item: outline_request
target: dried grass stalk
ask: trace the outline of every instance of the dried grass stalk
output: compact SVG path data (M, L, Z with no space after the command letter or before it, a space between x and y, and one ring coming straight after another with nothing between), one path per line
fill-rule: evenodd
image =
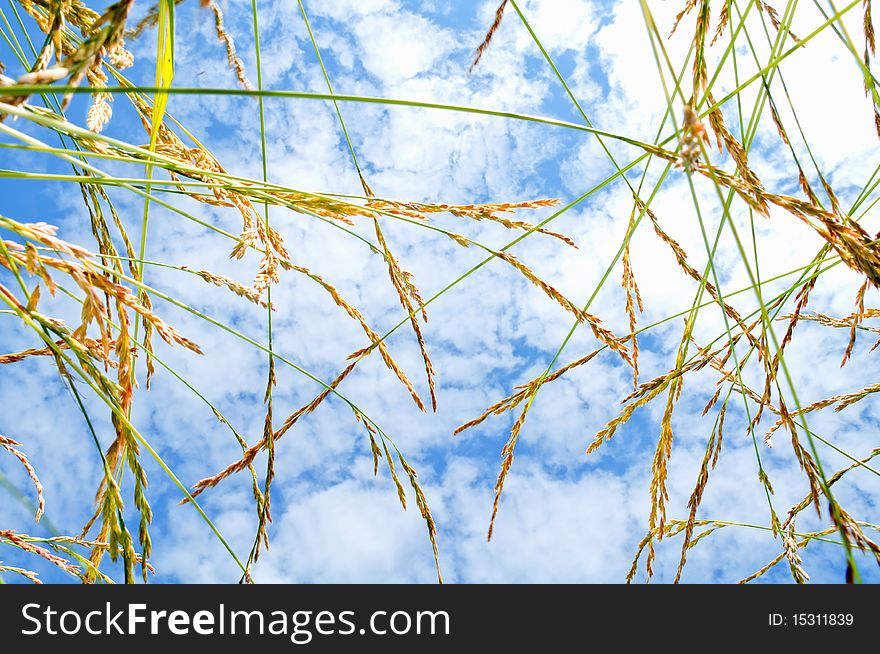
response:
M82 574L79 568L64 559L53 554L50 551L31 542L25 537L13 531L0 529L0 539L4 539L10 544L27 553L33 554L40 557L59 568L65 572L81 578Z
M43 491L43 487L38 477L34 468L25 454L17 448L21 447L21 443L0 434L0 446L18 460L24 468L29 478L33 484L37 495L37 508L35 514L35 521L39 522L45 510L45 503Z
M481 43L476 49L474 59L470 67L470 72L477 66L500 26L508 0L503 0L496 10L494 20Z
M636 279L632 270L630 247L630 241L627 239L622 256L622 276L621 283L626 295L625 310L628 318L632 344L631 351L633 374L633 388L636 389L638 385L639 368L638 363L639 348L637 334L637 321L636 308L640 313L644 311L644 306ZM636 216L635 205L631 213L627 230L627 234L633 234Z

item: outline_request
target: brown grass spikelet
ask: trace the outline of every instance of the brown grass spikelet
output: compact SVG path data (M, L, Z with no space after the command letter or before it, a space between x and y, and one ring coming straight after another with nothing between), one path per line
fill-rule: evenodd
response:
M653 533L649 531L638 544L637 547L636 554L631 564L631 567L625 578L626 584L631 584L638 570L638 563L642 553L649 543L653 538ZM650 578L653 573L652 567L648 572Z
M701 413L701 416L705 416L717 403L720 397L721 389L720 384L715 392L705 406Z
M571 370L586 364L602 351L604 347L593 351L586 355L562 367L548 375L541 375L524 384L518 385L515 392L487 408L482 415L462 424L454 430L453 435L457 435L464 431L480 424L492 415L499 415L516 407L532 395L543 385L557 380Z
M636 279L632 270L630 247L630 241L626 242L622 257L622 276L621 283L626 295L625 310L629 321L630 335L632 345L631 350L633 373L633 389L637 388L639 371L638 362L639 348L637 334L637 321L636 308L640 313L644 311L644 306ZM627 233L631 234L634 228L636 215L634 206L630 216Z
M651 507L649 518L650 529L658 528L661 539L666 522L666 503L668 496L666 485L669 459L672 453L673 435L671 421L676 399L682 385L682 379L678 377L672 381L668 392L667 401L661 421L661 430L651 467L651 480L650 485ZM652 561L654 556L653 543L649 543L648 562Z
M270 358L269 373L269 379L266 392L266 413L264 421L263 439L266 443L267 454L266 473L257 529L253 553L253 561L257 561L260 556L262 547L269 549L268 525L272 523L271 504L271 486L275 476L275 444L273 436L273 399L270 388L276 383L274 367L274 358Z
M781 342L779 352L775 355L772 368L775 370L779 364L779 358L785 348L792 340L795 329L809 301L810 293L815 286L817 278L813 277L804 284L798 291L796 297L797 301L795 306L795 310L791 316L788 316L789 322L786 332Z
M40 69L23 74L14 81L4 76L0 75L0 89L17 85L32 85L51 84L61 80L69 75L70 71L67 67L61 66L55 66L57 67ZM24 95L14 95L8 96L0 95L0 102L14 106L21 106L25 105L30 96ZM6 115L0 116L0 121L4 120Z
M723 3L719 14L715 33L711 42L710 41L710 46L714 46L715 42L721 37L729 23L729 3Z
M808 181L802 168L798 165L799 177L799 183L802 189L811 203L817 206L820 204L819 200Z
M63 63L70 71L69 85L75 86L85 77L88 71L97 68L106 53L113 51L122 46L124 39L125 27L129 12L134 4L134 0L120 0L110 6L92 23L82 32L88 36L78 48L73 46L60 46L65 55L69 53L64 59ZM62 103L63 109L70 102L71 94L67 94Z
M212 11L214 18L215 31L219 41L224 44L226 51L228 64L233 71L242 87L246 89L251 89L252 87L246 76L243 62L238 56L236 52L233 38L226 29L223 18L223 13L219 6L215 0L200 0L200 3L203 8L208 8Z
M827 180L825 176L819 173L819 178L825 192L828 197L831 204L831 212L840 219L847 220L849 216L844 216L844 213L841 208L839 198L831 185Z
M96 93L94 97L94 101L87 114L87 125L93 132L100 133L104 127L109 121L112 115L112 110L109 102L112 98L111 94L103 93Z
M727 127L720 107L716 107L709 115L710 124L719 141L719 149L722 142L736 164L741 177L759 203L763 192L763 185L758 177L751 169L749 165L747 151ZM711 105L717 104L710 91L707 95L707 102Z
M10 530L4 530L0 529L0 539L6 540L10 544L27 553L33 554L42 558L68 573L76 576L82 578L82 574L79 567L53 554L47 549L30 542L27 537Z
M785 552L783 551L775 557L768 563L754 573L740 580L738 584L742 585L747 584L756 579L762 576L785 558Z
M844 367L850 358L855 345L858 328L865 314L865 295L868 285L868 280L865 280L858 290L856 297L856 311L853 315L850 331L850 337L840 365Z
M405 490L398 476L393 459L387 446L383 440L383 447L386 461L388 466L389 472L396 487L398 498L404 510L407 508L407 502Z
M471 73L479 63L490 44L494 36L501 24L508 0L503 0L496 10L493 22L482 41L475 51L474 59L470 66L469 70Z
M774 423L768 432L767 438L784 425L787 426L791 419L798 416L817 411L835 405L834 411L839 412L870 395L880 392L880 383L870 385L852 393L841 394L829 397L812 403L799 409L792 414L788 414L788 420L782 417Z
M273 439L276 443L295 425L302 416L312 412L322 403L355 368L358 362L358 357L371 348L366 349L355 353L348 358L356 358L310 402L287 417L282 424L273 434ZM241 458L214 475L200 480L193 486L192 496L196 497L209 488L214 487L226 478L243 470L252 464L257 455L268 446L268 439L265 434L260 441L246 449ZM179 503L184 504L189 500L185 498Z
M260 441L246 449L241 458L230 464L213 476L203 478L192 486L191 496L195 498L208 489L216 486L225 479L234 474L246 469L253 464L255 459L268 445L268 439L264 436ZM280 439L301 417L315 408L332 392L328 390L321 394L313 402L290 415L279 429L273 435L274 442ZM189 499L185 498L179 501L181 505L188 503ZM351 365L347 370L350 371L355 366Z
M790 145L788 136L783 126L777 110L775 102L771 101L770 103L771 115L772 120L782 141L786 145Z
M109 368L118 368L119 362L110 358L109 350L99 341L86 337L79 342L83 349L93 358ZM0 355L0 365L16 363L31 357L55 357L55 349L49 346L40 348L30 348L17 352ZM66 341L58 339L54 343L54 347L61 350L68 350L72 348ZM115 346L116 341L110 341L109 346Z
M206 270L193 270L186 265L181 265L180 269L192 272L206 282L219 287L225 287L237 295L246 299L264 308L269 308L270 305L261 297L261 293L253 287L248 287L230 278L212 273ZM276 310L273 304L272 309Z
M835 503L829 507L831 509L832 517L839 530L842 530L844 537L856 546L863 553L871 554L879 565L880 563L880 546L865 535L861 524L857 521L846 511L841 507ZM850 565L848 561L848 578L851 571Z
M378 218L375 218L374 225L376 234L388 266L389 276L396 291L401 305L408 314L410 323L417 340L425 368L433 410L437 411L437 403L434 379L434 370L432 362L428 354L427 349L413 302L408 273L402 270L397 260L391 252L381 229ZM410 391L416 404L422 411L426 411L424 405L416 392L410 385Z
M519 230L547 235L559 240L574 248L578 248L577 244L569 237L564 234L540 227L526 221L512 220L503 215L525 209L534 209L555 207L560 204L560 200L555 198L547 198L509 203L492 203L461 205L456 205L441 203L428 203L406 202L383 199L371 199L365 206L376 208L393 215L400 215L426 221L426 215L445 212L457 217L478 221L488 221L496 223L510 230Z
M78 261L69 261L55 256L26 254L16 251L9 251L8 258L0 256L0 265L10 269L14 262L28 269L43 267L50 268L69 275L86 295L82 311L83 323L79 329L78 339L84 337L86 327L93 322L97 323L105 343L110 342L106 336L108 327L102 316L103 303L98 294L103 293L113 298L123 306L136 312L169 344L177 344L201 355L198 345L182 336L175 328L169 325L153 312L150 306L142 302L126 287L112 281L95 269L90 262L93 253L55 237L56 227L42 223L19 223L6 218L0 218L0 226L16 232L21 236L38 242L53 250L69 255Z
M822 490L819 478L820 477L818 468L812 456L800 442L795 424L786 407L784 400L780 399L780 418L783 423L788 429L791 436L791 443L797 460L807 477L810 487L811 496L817 512L821 515L820 502L820 497Z
M643 395L633 402L626 405L617 417L608 422L594 437L593 440L586 450L586 454L589 455L599 448L602 444L609 441L620 427L628 422L638 408L645 406L662 392L668 385L670 381L668 378L663 378L660 383L655 385L651 388ZM644 382L639 388L645 388Z
M18 574L32 583L40 586L43 582L39 579L39 575L37 572L23 568L1 564L0 565L0 573L7 572Z
M350 375L357 365L357 360L347 366L337 377L329 383L327 388L320 393L310 402L293 413L283 422L281 427L276 431L273 436L276 441L282 437L296 422L301 416L313 412L339 385L342 381Z
M700 350L700 355L675 368L646 382L642 382L637 389L622 399L621 404L625 404L633 400L643 398L659 388L664 388L674 380L692 372L701 370L710 365L714 367L721 363L717 356L727 348L723 346L713 351L697 346Z
M370 443L371 451L372 457L373 455L374 467L373 472L374 476L377 476L378 472L379 459L381 454L381 450L379 448L373 433L371 430L368 430L368 435Z
M88 580L95 575L91 570L97 570L104 555L109 552L112 561L116 561L121 552L123 556L126 583L133 583L133 566L136 558L130 533L120 520L120 516L123 506L120 490L112 472L115 465L110 459L114 456L118 460L119 447L116 441L117 447L108 451L108 463L113 463L105 469L105 475L97 497L98 508L94 516L83 528L82 539L89 532L97 519L101 517L101 526L94 542L102 544L94 546L89 559L91 566L86 576Z
M599 318L579 308L554 287L543 280L529 267L509 252L503 251L495 251L495 256L506 262L519 272L529 281L540 289L551 299L577 318L579 322L586 322L590 327L595 337L616 353L629 365L633 365L631 355L623 340L619 338L612 332L603 326Z
M875 448L865 457L855 461L850 465L839 470L826 481L829 488L835 484L845 475L849 472L865 465L880 454L880 448ZM810 492L798 503L792 506L789 510L786 518L781 527L785 529L792 525L797 515L811 505L813 501L812 493Z
M439 549L437 539L437 529L424 492L418 480L418 476L416 470L408 464L398 450L398 459L406 474L409 480L415 496L417 508L419 509L420 514L425 522L429 537L432 547L438 583L442 584L443 580L439 556Z
M123 37L107 53L107 60L116 68L122 70L127 68L131 68L134 64L134 57L132 53L125 48L125 41Z
M862 0L863 8L863 31L865 39L865 54L864 52L865 61L868 62L870 53L871 56L876 55L876 40L872 17L872 0Z
M658 218L652 209L636 197L636 202L640 208L651 220L655 233L670 249L675 257L677 263L687 276L703 286L712 299L723 309L727 316L737 323L752 345L758 349L759 353L763 353L763 349L751 334L751 330L746 327L740 314L729 303L723 302L715 286L707 280L689 263L687 254L680 244L663 229Z
M693 70L693 86L692 101L696 101L700 94L708 89L708 80L706 54L706 41L708 33L710 20L710 5L709 0L699 0L694 38L695 52Z
M491 541L494 529L494 523L496 518L505 481L511 467L514 457L514 452L520 432L525 422L526 416L531 405L532 396L523 408L513 425L509 438L502 449L502 463L500 471L494 487L495 493L490 521L487 536L487 541Z
M462 235L454 232L447 232L447 236L455 242L460 246L465 248L470 247L471 241Z
M673 159L676 165L688 172L693 170L702 153L703 144L708 142L708 137L705 128L696 111L690 104L686 104L683 111L684 117L682 125L681 137L678 157Z
M687 521L673 519L662 529L656 528L649 530L638 544L630 569L625 578L627 584L631 584L638 570L638 563L645 549L653 550L653 540L658 539L673 537L685 530L687 526ZM691 540L688 549L692 549L698 542L713 532L726 526L725 523L707 520L695 520L694 527L707 528ZM646 562L646 576L649 581L653 576L653 559L649 558Z
M674 34L677 29L679 24L684 17L691 12L696 5L697 0L685 0L685 5L683 9L677 14L670 32L669 37L671 38Z
M715 449L712 456L711 466L714 470L716 466L721 452L723 440L723 429L726 415L727 405L727 400L722 405L719 413L717 431L717 438L715 444Z
M134 27L126 30L125 37L133 40L139 37L148 27L152 27L157 25L159 18L159 4L153 4L144 16L136 23ZM174 0L175 6L180 4L185 0Z
M696 522L696 514L702 500L702 496L709 479L710 463L714 466L720 446L720 426L715 427L712 432L703 457L695 486L688 501L689 514L686 524L678 568L673 583L679 583L686 561L687 552L690 546Z
M784 559L786 558L786 552L784 548L783 551L769 562L754 573L744 578L737 583L741 585L749 583L754 580L759 578L774 567ZM808 546L811 541L816 538L820 538L834 532L835 528L833 527L825 530L799 535L803 537L796 545L798 549L803 549Z
M35 489L37 496L37 508L35 514L35 521L39 522L44 512L45 506L45 501L41 482L27 456L21 450L16 448L21 447L21 443L0 434L0 446L18 460L24 468Z
M792 576L796 583L801 584L808 582L810 578L804 569L802 564L802 560L798 553L800 547L795 537L794 524L783 534L783 547L785 556L788 561Z
M766 12L774 29L778 32L782 30L782 25L777 11L774 7L764 0L758 0L756 5L761 13ZM800 43L800 39L788 29L787 33L796 43Z
M536 275L534 271L512 254L504 251L498 251L494 255L509 264L523 275L526 279L539 288L548 296L567 311L576 317L579 321L583 322L585 318L582 311L569 300L562 295L559 291Z

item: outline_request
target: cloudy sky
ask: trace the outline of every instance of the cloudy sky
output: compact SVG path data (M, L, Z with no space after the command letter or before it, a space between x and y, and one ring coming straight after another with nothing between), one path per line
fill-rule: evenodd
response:
M622 582L647 527L651 470L664 399L647 406L594 455L583 452L631 389L631 370L606 352L540 391L528 415L489 544L486 539L495 481L515 414L505 413L453 438L453 429L545 370L572 326L572 318L508 265L494 260L432 302L424 332L437 374L439 411L423 415L378 358L366 360L339 390L382 426L418 471L436 521L444 578L452 582ZM326 0L305 5L336 92L483 108L585 123L512 7L477 69L467 70L498 5L495 1ZM253 569L257 582L433 582L432 551L414 502L404 513L386 469L374 477L368 438L343 402L333 397L278 442L270 549ZM339 104L366 178L378 196L451 203L502 202L551 197L568 204L604 182L615 170L594 134L558 126L450 111L349 102ZM593 124L604 131L654 143L668 107L640 4L634 0L523 0L517 3ZM10 456L0 458L5 487L25 489L25 500L8 493L0 504L0 527L33 534L78 533L89 516L101 469L77 406L44 360L3 367L0 379L0 432L23 443L46 487L48 524L34 525L26 478ZM783 90L788 90L816 163L849 208L880 161L872 114L853 56L829 29L785 60L773 88L782 122L797 133ZM601 284L626 232L633 200L619 178L555 218L549 227L569 235L580 248L534 233L511 251L581 307L600 287L589 309L620 335L628 330L619 262ZM721 455L697 517L754 525L720 529L690 551L683 581L735 583L783 551L768 530L769 512L742 403L732 396ZM266 356L254 346L158 299L157 312L202 346L204 357L160 345L158 356L221 410L251 443L262 434ZM361 194L360 185L332 103L310 99L270 98L265 103L270 181L307 191ZM150 391L135 396L134 422L184 483L191 484L233 462L241 452L228 428L167 370L159 368ZM383 263L361 240L308 216L273 208L271 221L283 234L293 260L328 279L383 334L404 317ZM345 356L365 345L363 334L320 287L304 276L286 272L273 292L276 351L328 382L346 365ZM235 563L154 462L145 458L155 519L152 529L157 582L230 582L239 579ZM167 107L234 174L257 179L262 175L257 101L246 96L172 96ZM849 334L803 324L785 356L802 404L872 384L880 371L869 335L857 341L854 364L838 367ZM296 3L259 2L264 88L324 93L327 88ZM688 377L673 422L675 439L669 474L669 516L682 520L718 410L700 416L718 377L710 370ZM205 269L245 281L254 277L257 259L229 260L229 240L157 206L151 212L148 259ZM389 220L384 229L390 245L427 299L481 261L486 254L411 223ZM645 220L632 239L632 265L646 305L639 324L647 325L690 309L697 291ZM208 15L191 1L178 7L175 87L236 87ZM61 183L1 180L0 213L18 220L56 223L69 241L90 242L79 193ZM265 312L179 271L150 267L147 283L265 343ZM760 275L766 280L808 264L822 246L820 237L786 213L755 219ZM702 272L708 258L686 174L673 169L650 206ZM242 473L201 496L201 504L236 551L246 558L256 525L248 476ZM859 459L876 447L877 403L869 398L842 413L812 417L810 429ZM781 143L765 107L749 162L770 191L800 195L790 150ZM775 490L773 505L782 516L809 488L782 433L769 449L760 437L773 420L766 416L758 431L759 454ZM767 63L770 50L761 20L750 3L750 43L743 37L718 77L714 96L721 98ZM875 472L860 468L835 485L835 494L854 517L877 523L880 482ZM809 307L837 317L851 313L860 278L840 265L821 277ZM679 317L651 330L640 345L643 381L672 368L683 327ZM312 398L321 387L291 367L279 364L275 416L285 416ZM843 580L842 547L816 541L800 553L814 582ZM248 75L257 78L249 3L221 3ZM724 295L750 286L731 232L724 230L715 260ZM498 249L514 237L499 226L443 215L435 223ZM426 397L418 346L411 332L401 328L388 341L392 352ZM45 155L2 149L0 168L65 173L64 164ZM172 196L177 207L230 232L239 228L237 213ZM712 185L697 179L701 216L711 239L721 224L721 205ZM791 31L804 37L821 25L828 2L798 2ZM138 144L147 140L120 98L107 134ZM673 580L681 546L681 536L659 542L655 581ZM134 43L134 80L150 85L155 42L149 33ZM693 15L664 43L674 67L680 68L692 41ZM725 332L719 308L701 310L694 337L703 345ZM8 316L1 316L0 351L15 351L35 344ZM143 202L123 191L112 195L132 233L138 233ZM559 357L565 364L597 348L594 337L581 326ZM683 2L647 1L664 40ZM53 571L4 547L0 560L37 568L46 579L61 580ZM605 143L621 167L640 155L635 148L612 138ZM848 458L820 443L826 472L848 465ZM752 247L748 211L736 200L732 216ZM760 86L752 83L740 96L747 122ZM758 306L751 290L733 302L745 316ZM844 23L860 44L860 2ZM656 161L644 176L647 197L664 170ZM802 513L800 532L826 526L814 513ZM723 107L730 127L739 136L738 104ZM53 135L18 121L13 126L49 142ZM789 276L764 287L770 297L794 283ZM790 581L784 561L763 581ZM876 564L861 560L865 580L880 581ZM543 208L520 214L534 223L554 214ZM88 101L79 95L70 112L80 122ZM710 50L710 76L726 43ZM713 161L733 172L730 160L713 149ZM109 420L97 420L98 433L109 443ZM626 175L637 186L645 171L642 164ZM871 233L879 229L870 211L863 221ZM139 175L138 170L105 166L110 172ZM355 231L373 239L368 220ZM804 157L801 138L791 144Z

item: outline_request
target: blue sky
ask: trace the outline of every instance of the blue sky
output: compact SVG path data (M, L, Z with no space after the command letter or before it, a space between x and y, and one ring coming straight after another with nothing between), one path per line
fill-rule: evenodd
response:
M438 375L439 411L422 415L379 360L368 360L341 388L393 437L419 474L437 522L444 577L453 582L622 582L647 525L649 472L663 407L651 404L590 458L583 451L630 390L631 372L606 353L542 391L532 407L508 478L492 543L485 541L500 453L516 415L506 414L453 438L453 429L543 370L571 327L569 316L511 269L495 261L431 304L425 334ZM486 107L577 122L582 120L515 13L511 9L478 69L468 75L472 53L491 21L496 3L332 0L305 4L336 92ZM430 546L416 508L402 511L386 471L373 478L369 441L342 402L332 398L278 443L271 547L253 570L257 582L424 582L435 579ZM422 109L343 103L341 107L366 177L378 195L408 200L468 203L557 197L567 204L614 172L591 134L513 120ZM637 2L529 1L518 3L596 127L653 141L666 105ZM47 361L27 361L0 370L0 432L21 442L46 486L47 517L60 533L78 533L90 514L101 470L79 412ZM829 33L781 67L812 148L845 205L854 200L880 155L858 72L839 42ZM212 401L252 443L262 431L266 360L261 352L175 307L156 301L160 315L201 344L205 357L162 346L158 355ZM270 180L308 191L358 193L361 189L332 106L321 100L266 99ZM580 249L534 234L514 252L577 303L584 304L618 250L632 204L626 188L617 181L553 221L552 227L573 237ZM191 484L234 461L239 450L229 431L168 372L160 368L150 391L137 394L133 420L184 482ZM301 214L272 210L294 260L330 280L382 334L399 321L402 313L381 261L351 236ZM277 351L324 380L335 377L350 352L364 346L363 335L315 283L289 272L273 292ZM226 582L238 580L237 567L154 462L144 459L150 481L156 582ZM253 98L172 96L167 109L202 140L231 173L260 178L259 116ZM742 407L731 401L723 453L697 517L768 525L768 512ZM867 338L858 342L857 365L837 368L849 335L803 325L787 356L803 403L870 385L879 371ZM265 88L324 92L324 81L295 2L259 5ZM247 282L256 271L257 259L229 260L229 241L164 209L152 210L147 258L214 271ZM699 415L714 390L715 373L702 372L688 381L673 423L677 437L670 467L670 517L683 518L715 414ZM736 582L779 554L782 544L763 529L721 528L689 553L685 582ZM388 241L427 298L483 258L436 233L398 222L385 229ZM0 213L18 220L51 222L68 241L90 242L78 193L61 183L0 180ZM634 268L646 304L643 325L689 308L696 290L645 223L633 239ZM236 86L210 21L196 3L182 3L177 18L175 86ZM175 270L148 268L148 282L264 343L266 314L258 308ZM768 278L809 262L821 239L783 213L758 224L761 272ZM256 525L248 479L239 474L199 499L236 551L246 556ZM651 206L700 269L706 258L684 174L676 171ZM864 456L876 445L877 404L870 398L843 413L813 418L810 427L853 455ZM761 449L780 516L806 492L806 483L782 434L774 449ZM798 192L770 119L762 120L751 162L770 190ZM832 316L849 314L860 280L841 265L819 283L809 306ZM859 519L877 523L878 476L859 469L834 488L842 502ZM674 320L641 341L644 381L671 368L682 329ZM320 387L288 367L280 366L274 409L281 418L311 399ZM844 564L839 546L815 542L800 553L814 582L840 582ZM590 308L619 334L627 329L618 265ZM226 3L226 21L250 78L255 79L251 17L244 3ZM0 528L47 536L47 522L34 526L31 506L6 494L0 508ZM498 226L439 215L436 223L498 248L512 237ZM0 168L66 173L64 163L42 154L0 149ZM717 256L722 287L727 294L749 285L733 243L725 239ZM402 329L389 340L391 350L426 396L418 350L412 334ZM234 212L175 197L177 205L201 219L234 232L240 219ZM147 141L121 97L105 133L138 144ZM151 85L155 41L150 33L129 46L136 57L132 80ZM673 580L681 537L659 543L655 582ZM0 351L16 351L34 344L7 316L1 316ZM110 193L133 234L139 230L142 202L123 192ZM594 338L581 327L559 360L566 363L596 348ZM724 328L717 307L703 311L696 334L708 342ZM4 546L0 561L37 568L46 580L62 580L55 571ZM800 3L793 30L805 35L822 21L811 3ZM698 186L710 231L716 229L721 216L711 186ZM0 457L0 471L12 486L30 491L16 460ZM679 3L649 2L662 33L669 30ZM692 18L666 46L679 63L688 49ZM96 401L88 405L105 443L113 432ZM756 68L747 47L736 50L743 78ZM81 125L88 101L78 95L68 118ZM827 448L821 452L827 468L838 470L847 460ZM16 120L13 127L52 143L53 135ZM628 163L636 150L610 141L613 156ZM868 581L880 580L876 565L865 559L861 570ZM764 581L790 580L784 561ZM107 171L137 177L143 171L114 164ZM552 213L536 209L519 216L534 223ZM820 521L804 512L799 529L815 529ZM728 104L725 117L737 134L736 106ZM730 70L718 80L722 92L735 86ZM744 293L736 306L751 310L755 298ZM60 314L74 310L58 300Z

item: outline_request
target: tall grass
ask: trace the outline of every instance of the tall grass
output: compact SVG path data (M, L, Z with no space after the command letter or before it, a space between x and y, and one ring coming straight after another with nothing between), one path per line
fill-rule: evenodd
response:
M101 566L105 555L120 561L126 582L149 577L152 515L142 457L152 457L227 550L245 582L269 541L276 448L299 421L333 395L352 411L372 454L374 475L384 466L403 508L415 498L442 582L437 528L417 473L390 435L342 389L361 361L377 356L422 412L437 411L436 371L424 327L430 305L486 265L506 265L571 315L571 327L543 371L455 430L461 432L496 416L516 412L502 457L488 529L490 540L519 439L529 428L529 412L546 387L606 351L632 370L633 389L588 446L587 455L603 447L627 422L654 402L661 407L655 450L644 454L650 476L648 524L627 580L635 579L642 554L649 579L654 573L656 541L681 537L677 582L694 545L718 530L768 530L779 542L780 554L746 582L786 560L796 583L809 580L798 551L814 542L836 544L849 580L860 581L856 551L880 558L880 548L864 532L877 526L851 515L832 492L836 483L855 468L879 474L870 464L880 448L850 454L809 428L811 414L844 409L880 391L880 383L808 404L802 403L784 354L802 323L850 333L841 365L853 365L857 335L878 332L870 323L880 312L865 303L870 288L880 285L880 246L867 229L880 167L873 171L851 205L844 207L813 154L784 80L782 65L821 35L833 34L845 60L860 71L880 134L880 99L873 74L875 43L870 0L815 3L826 20L798 37L789 30L800 2L770 4L761 0L685 0L674 25L657 25L648 0L639 0L657 77L665 92L662 122L652 142L602 130L600 117L590 116L516 0L503 0L474 56L472 71L493 55L494 37L507 20L528 35L579 118L574 122L486 108L336 93L304 1L292 6L305 25L327 92L265 89L257 2L250 3L255 68L247 71L216 0L201 0L199 9L212 23L239 88L175 87L175 15L179 2L162 0L133 25L133 0L93 9L78 1L19 0L1 8L0 31L14 60L3 62L0 93L0 127L8 153L36 152L69 165L69 174L31 172L20 166L0 174L23 185L34 180L64 182L82 198L94 240L72 244L55 226L0 215L3 319L18 321L33 337L33 347L0 356L2 366L47 356L82 412L103 470L92 517L80 534L40 538L0 529L0 543L42 558L86 582L111 580ZM463 113L569 131L597 142L615 172L537 224L513 214L560 205L554 198L462 205L375 196L346 126L346 107L357 103ZM163 318L155 299L188 312L266 354L265 417L261 436L249 440L202 393L160 357L157 339L199 355L198 334L184 335ZM272 97L331 103L362 191L360 196L323 194L271 182L264 100ZM189 485L180 481L132 419L132 404L148 389L157 364L177 379L226 426L242 451L240 457L213 475ZM578 245L551 225L567 211L613 188L632 199L623 239L585 303L575 303L513 252L523 240L546 237L566 248ZM378 280L401 306L401 320L383 335L332 284L333 269L315 272L297 263L273 223L286 210L328 224L366 245L387 267L387 279ZM335 377L323 380L277 350L272 317L286 310L273 302L272 289L284 275L300 275L318 286L364 334L364 346L350 354ZM259 179L244 177L219 159L166 109L172 95L252 97L258 110L262 166ZM758 480L768 505L766 525L702 518L700 502L722 452L723 435L742 428L753 444ZM719 379L702 415L714 416L685 517L668 516L669 465L676 439L672 421L687 380L711 369ZM179 263L151 262L148 223L155 206L226 238L233 259L257 253L257 270L240 269L248 283ZM403 222L485 254L479 263L426 299L385 235ZM645 326L640 317L653 298L641 294L630 243L639 229L653 232L695 289L688 309ZM265 309L266 341L246 336L223 317L213 317L147 282L152 265L223 288ZM238 555L196 499L240 471L250 478L257 526L248 556ZM763 278L755 222L768 219L806 224L822 243L814 258L782 276ZM684 176L694 205L686 208L705 247L706 267L696 268L652 203L665 186ZM785 512L777 504L761 452L777 432L786 434L810 492ZM772 120L801 193L792 196L767 189L749 161L761 121ZM806 310L810 294L827 272L843 264L861 278L850 315L834 316ZM639 369L640 339L680 318L684 325L667 373L646 380ZM286 417L275 416L274 395L279 365L320 384L321 393ZM472 221L492 221L515 234L504 247L495 248L431 222L444 212ZM592 311L595 299L617 273L624 293L627 333L616 334ZM732 292L720 283L717 261L719 248L732 243L750 285ZM182 196L240 216L240 233L226 231L184 210ZM401 329L410 329L418 345L423 370L404 370L387 343ZM119 139L102 133L118 103L129 102L144 130ZM61 293L82 306L79 325L41 312L41 296ZM37 522L42 514L43 488L22 443L0 434L0 447L24 466L38 499ZM102 447L81 392L105 404L115 433L110 447ZM695 325L707 310L719 311L725 329L709 342L698 343ZM150 30L157 33L155 58L136 62L125 44ZM138 198L144 208L139 216L118 213L108 189ZM716 196L724 217L713 234L706 221L705 187ZM797 517L812 506L829 524L816 532L797 529ZM154 86L136 86L125 74L134 65L154 71ZM822 450L829 447L852 462L836 473L823 464ZM597 343L586 353L569 351L584 326ZM691 43L685 57L677 62L668 51L668 37ZM863 12L862 34L852 37L843 21L854 12ZM91 98L83 125L71 121L66 110ZM734 70L735 90L716 98L719 77ZM616 158L608 144L627 144L638 152L631 160ZM0 569L38 582L34 571L0 564ZM120 177L118 164L138 165L144 176ZM732 424L728 408L741 405L745 424ZM756 309L737 309L735 299L752 295ZM132 486L134 508L122 504L125 484ZM764 292L781 279L789 286L771 297ZM753 68L758 72L743 79L739 70ZM744 216L751 233L740 231Z

